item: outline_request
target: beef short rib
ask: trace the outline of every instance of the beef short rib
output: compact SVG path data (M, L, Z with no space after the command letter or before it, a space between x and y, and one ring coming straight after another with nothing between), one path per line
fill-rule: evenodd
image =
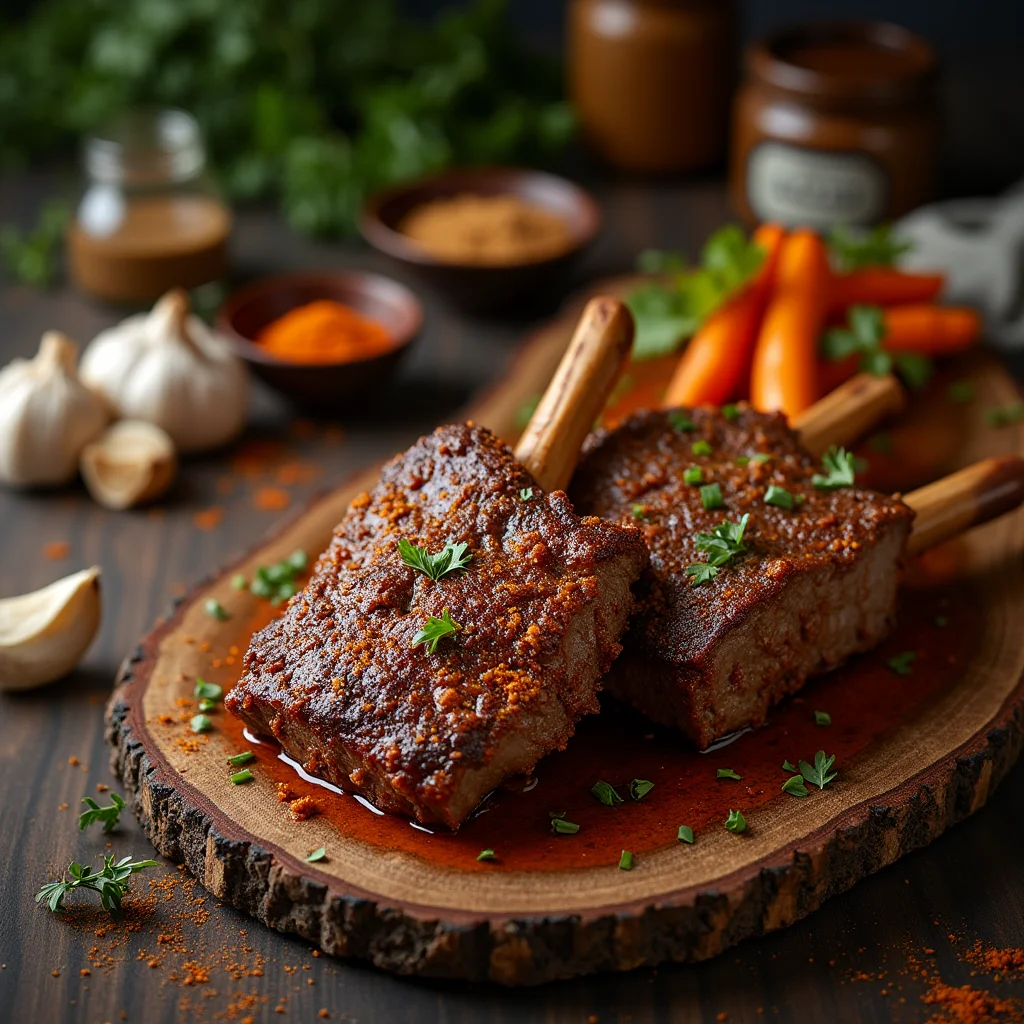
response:
M759 414L741 405L732 419L708 409L637 413L613 432L598 432L589 440L569 491L578 510L618 522L636 522L643 528L651 559L636 588L638 608L623 643L626 650L613 667L605 687L656 721L679 728L702 749L735 729L763 723L772 704L801 687L809 676L829 670L854 653L874 647L890 628L895 604L899 565L914 513L899 500L861 489L818 490L811 482L818 469L780 415ZM685 567L707 559L695 546L695 534L711 532L723 520L737 521L747 513L746 555L721 570L715 579L696 586ZM766 491L773 483L793 496L792 510L765 504ZM705 509L699 485L718 483L725 507ZM684 470L699 466L701 483L684 483ZM703 440L712 453L694 454L694 444Z
M254 636L244 660L244 675L226 698L226 706L260 735L271 736L309 771L347 790L360 792L379 808L457 827L504 777L531 771L538 758L565 745L581 715L597 711L599 681L621 649L618 642L633 606L630 588L648 558L639 530L576 515L564 492L544 493L507 447L486 430L471 424L441 427L385 466L379 485L353 502L304 590L292 599L283 615ZM404 563L397 548L402 537L434 554L450 543L465 543L472 558L466 569L435 580ZM412 643L430 616L442 619L446 611L459 630L439 640L435 651Z

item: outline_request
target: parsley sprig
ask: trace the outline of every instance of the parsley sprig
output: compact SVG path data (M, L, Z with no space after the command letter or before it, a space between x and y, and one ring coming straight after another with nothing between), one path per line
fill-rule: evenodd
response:
M233 578L232 585L239 590L248 589L254 596L269 600L274 605L278 605L290 599L297 591L297 579L307 567L308 559L305 551L299 549L280 562L267 566L258 566L250 584L241 573Z
M109 833L115 828L118 822L121 810L125 807L125 801L119 794L111 792L110 796L112 801L111 805L104 807L100 805L91 797L83 797L82 802L86 804L89 809L82 813L79 818L79 830L84 831L95 822L99 821L103 823L103 833Z
M440 640L461 630L462 626L452 620L448 608L443 611L442 617L428 616L426 624L415 634L411 646L415 647L421 644L426 644L428 653L433 654Z
M43 885L35 898L36 903L45 902L52 912L62 911L65 897L76 890L83 889L99 893L103 908L114 915L120 911L123 897L128 893L131 876L144 869L157 866L157 860L132 861L130 855L115 862L114 855L105 856L103 868L95 872L89 867L73 861L68 868L71 879L64 878Z
M917 353L905 352L891 353L884 348L886 330L883 310L878 306L854 305L847 312L847 326L833 328L826 332L822 341L822 350L825 357L832 361L841 361L853 356L859 356L858 365L861 371L877 376L885 376L895 369L911 389L920 390L932 376L933 366L931 360Z
M823 750L818 750L815 755L813 765L803 760L799 760L799 769L802 776L808 783L815 785L821 790L838 776L838 771L830 771L836 759L835 755L827 756Z
M465 569L473 557L468 551L468 546L465 542L447 543L441 551L432 555L424 548L414 544L403 537L398 543L398 550L404 564L423 573L435 582L450 573Z
M812 478L812 483L815 488L823 490L832 490L855 486L855 458L852 452L848 452L842 447L831 446L821 459L825 474L815 474Z
M891 225L882 224L868 231L855 232L845 225L836 225L829 234L828 245L833 261L840 272L846 273L869 266L894 266L899 257L913 248L912 242L898 240L893 233Z
M747 548L743 540L749 517L747 512L737 523L726 520L721 523L710 533L698 533L695 538L695 545L698 550L707 553L707 562L690 565L685 570L686 575L694 580L694 585L698 586L717 577L720 567L746 552Z

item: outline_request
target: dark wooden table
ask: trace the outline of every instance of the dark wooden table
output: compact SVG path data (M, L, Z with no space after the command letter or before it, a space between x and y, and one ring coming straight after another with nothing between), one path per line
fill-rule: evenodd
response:
M216 1019L294 1020L345 1019L367 1023L405 1021L560 1021L705 1022L773 1019L797 1024L927 1020L936 1008L921 1003L926 984L907 973L908 955L931 964L944 980L1024 996L1024 986L974 978L957 954L976 940L998 946L1024 945L1024 767L1018 767L984 809L930 846L827 903L823 909L787 931L743 944L710 962L580 979L533 990L512 991L399 979L360 964L314 956L306 944L274 933L207 896L204 924L179 885L130 929L97 936L101 916L63 920L32 903L36 890L73 860L96 863L105 850L148 857L152 849L130 819L111 836L76 830L79 801L99 784L111 785L102 710L119 662L170 603L230 556L253 544L283 513L255 509L254 489L275 483L272 468L258 476L239 475L238 457L263 441L278 442L271 456L316 465L314 478L288 486L293 508L358 467L404 448L416 435L455 413L476 389L498 378L530 321L467 321L422 291L429 317L425 335L387 396L338 425L300 421L278 398L260 389L243 446L186 463L174 491L158 509L116 514L95 506L79 486L41 495L0 492L0 597L23 592L93 563L102 566L104 611L100 635L76 673L36 693L0 697L0 872L0 1019L21 1022ZM619 183L597 186L607 214L606 231L581 270L581 278L628 269L637 250L649 246L681 248L694 255L705 236L728 216L721 185L711 180L671 185ZM9 286L0 293L0 362L32 353L44 328L60 328L82 343L119 316L66 290L45 294ZM234 245L240 275L311 266L390 268L359 246L318 244L294 237L272 213L243 215ZM41 184L9 181L0 188L0 220L28 217ZM159 937L185 903L191 907L179 942L162 948ZM193 516L213 505L224 508L223 520L212 531L197 528ZM187 985L188 961L210 965L209 981ZM54 541L68 544L67 558L48 561L43 548ZM174 865L161 865L154 876L177 875ZM145 893L145 875L134 886Z

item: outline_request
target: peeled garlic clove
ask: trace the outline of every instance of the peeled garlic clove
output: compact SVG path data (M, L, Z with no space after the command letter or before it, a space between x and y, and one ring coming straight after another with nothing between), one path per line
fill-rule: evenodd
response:
M0 689L7 691L30 689L54 681L72 670L90 645L99 627L101 603L98 567L92 567L57 581L39 590L23 595L0 600Z
M168 434L156 425L136 420L124 420L116 423L83 449L80 464L81 475L92 497L107 508L121 510L143 504L160 496L169 488L175 477L177 460L174 445Z

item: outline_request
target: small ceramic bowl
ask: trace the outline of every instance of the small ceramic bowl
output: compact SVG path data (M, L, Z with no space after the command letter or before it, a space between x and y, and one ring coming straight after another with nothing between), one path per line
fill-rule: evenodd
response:
M390 376L421 330L423 319L422 305L409 288L383 275L353 271L290 273L261 278L231 295L217 315L217 326L258 377L297 403L339 416L343 410L337 404L362 399ZM333 299L384 325L394 344L388 351L365 359L323 364L304 364L281 361L253 342L262 328L292 309L320 299Z
M589 193L565 178L530 169L509 167L457 168L374 195L362 210L359 229L369 243L419 275L421 279L457 306L469 312L493 312L525 299L561 297L573 263L600 229L601 215L599 204ZM568 224L572 240L568 249L558 255L531 262L502 265L463 264L441 261L399 231L399 225L411 210L429 201L468 193L479 195L515 195L561 216Z

